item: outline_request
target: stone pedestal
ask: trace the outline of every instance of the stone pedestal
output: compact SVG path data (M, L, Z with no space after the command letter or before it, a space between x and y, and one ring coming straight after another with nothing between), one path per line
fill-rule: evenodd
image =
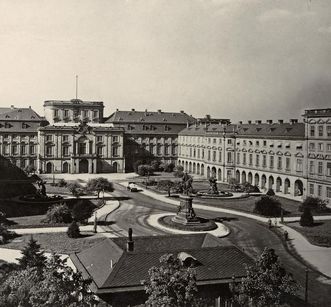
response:
M188 196L181 195L180 198L180 207L179 207L177 215L172 218L172 221L183 225L198 225L200 224L200 220L196 215L193 208L192 203L192 197Z

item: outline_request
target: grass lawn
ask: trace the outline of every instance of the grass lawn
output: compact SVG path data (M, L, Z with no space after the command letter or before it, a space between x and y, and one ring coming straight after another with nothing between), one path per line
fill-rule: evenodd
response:
M70 222L69 224L63 223L52 224L50 223L43 223L43 221L46 217L46 215L31 215L33 216L28 216L18 217L8 218L9 222L10 221L14 223L8 227L9 229L22 228L31 228L50 227L58 227L69 226Z
M46 252L55 252L59 253L68 254L75 252L78 252L82 250L90 247L100 242L106 238L98 234L96 235L92 233L88 234L80 238L73 239L68 237L66 233L46 233L44 234L33 234L33 238L37 241ZM12 241L6 244L2 245L3 248L22 249L26 246L31 237L30 233L29 235L23 235L18 237Z
M326 220L328 221L316 221L314 226L312 227L302 227L298 222L294 223L288 223L287 225L293 228L299 232L307 238L310 243L319 246L331 247L331 220Z

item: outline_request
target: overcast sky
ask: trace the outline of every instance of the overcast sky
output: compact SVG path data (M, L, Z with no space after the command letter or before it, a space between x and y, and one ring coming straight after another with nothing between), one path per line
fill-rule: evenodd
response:
M79 98L86 100L102 100L105 104L105 112L107 116L117 108L127 110L132 108L139 109L178 111L183 110L195 116L210 114L214 117L232 118L232 120L298 118L305 108L331 107L331 0L156 0L54 0L41 1L27 0L0 0L0 106L30 106L43 115L43 100L58 99L68 100L75 97L75 74L79 75Z

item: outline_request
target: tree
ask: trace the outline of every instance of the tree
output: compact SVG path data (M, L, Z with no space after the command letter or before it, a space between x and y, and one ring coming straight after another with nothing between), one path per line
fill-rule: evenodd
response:
M105 191L111 192L114 190L113 187L112 183L108 181L108 179L101 177L97 178L91 179L87 182L86 189L89 191L93 192L97 192L97 197L99 200L100 192Z
M307 197L306 197L302 204L299 207L299 211L303 212L305 208L309 208L311 210L318 212L322 212L327 210L327 207L325 202L319 198L317 197L313 197L309 196Z
M82 195L82 187L79 183L75 181L76 182L74 182L67 184L67 187L72 194L77 198L81 195Z
M139 165L138 168L137 173L141 176L149 176L153 174L153 170L151 166L149 165Z
M153 171L159 171L160 163L161 162L157 160L153 160L152 162L151 160L151 167Z
M179 165L177 165L174 169L173 176L174 174L174 176L179 178L184 176L184 170L183 166Z
M287 273L285 269L280 265L278 257L273 249L269 248L265 248L265 249L258 259L256 260L254 265L246 267L247 275L238 286L237 300L244 306L249 305L249 300L255 306L278 306L281 304L285 303L289 295L294 295L299 287L291 274Z
M266 216L280 216L282 208L281 207L281 203L276 199L272 197L266 196L262 196L257 202L256 200L255 207L253 211L253 212L259 214Z
M69 238L79 238L80 236L80 230L78 225L76 221L74 220L69 226L67 230L67 234Z
M70 223L72 220L72 215L67 205L63 201L63 203L53 205L52 207L48 209L44 222L49 223L56 223L54 224L61 223Z
M144 306L154 307L159 306L176 306L185 307L197 305L197 295L198 291L196 283L196 273L194 269L189 267L185 267L179 259L171 254L167 254L160 257L160 266L150 268L148 273L149 275L149 279L143 282L147 296L149 296Z
M306 226L310 227L314 225L314 220L311 211L312 210L308 207L304 207L304 210L300 218L300 225L302 226Z
M160 180L159 182L158 180L157 187L159 190L163 190L168 192L168 196L170 197L171 188L174 187L174 182L170 180Z
M74 204L72 208L72 218L76 221L82 222L83 221L91 217L93 211L96 207L91 201L84 199L76 199L78 200L74 200Z
M22 258L19 259L19 266L23 268L31 267L35 267L39 269L43 267L44 267L46 261L46 257L40 247L40 246L35 239L34 241L32 235L27 246L23 249L22 254L23 254Z
M39 271L34 267L28 267L24 269L12 271L0 286L0 306L12 307L16 306L33 307L57 307L68 306L73 307L86 306L92 306L96 303L93 295L88 289L91 280L84 280L80 273L75 273L71 268L66 265L66 260L61 259L58 255L54 254L45 262L45 266Z

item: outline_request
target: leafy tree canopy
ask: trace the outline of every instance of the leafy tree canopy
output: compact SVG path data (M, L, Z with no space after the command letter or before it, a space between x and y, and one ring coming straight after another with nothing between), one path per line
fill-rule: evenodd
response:
M152 267L149 271L149 279L143 282L145 287L145 291L149 297L144 306L154 307L159 306L181 306L179 307L198 306L197 292L198 293L196 282L196 273L193 268L185 267L178 258L171 254L167 254L160 257L160 267Z
M252 302L254 306L278 306L286 302L288 295L293 295L296 293L298 286L291 274L287 273L285 269L280 265L278 257L273 249L267 247L256 261L254 265L247 267L247 277L244 278L239 286L238 297L238 301L244 306L248 305L248 301Z
M87 182L86 189L89 191L93 191L97 192L97 195L98 199L101 191L106 191L111 192L114 190L113 187L112 183L108 181L108 179L101 177L97 178L91 179Z

